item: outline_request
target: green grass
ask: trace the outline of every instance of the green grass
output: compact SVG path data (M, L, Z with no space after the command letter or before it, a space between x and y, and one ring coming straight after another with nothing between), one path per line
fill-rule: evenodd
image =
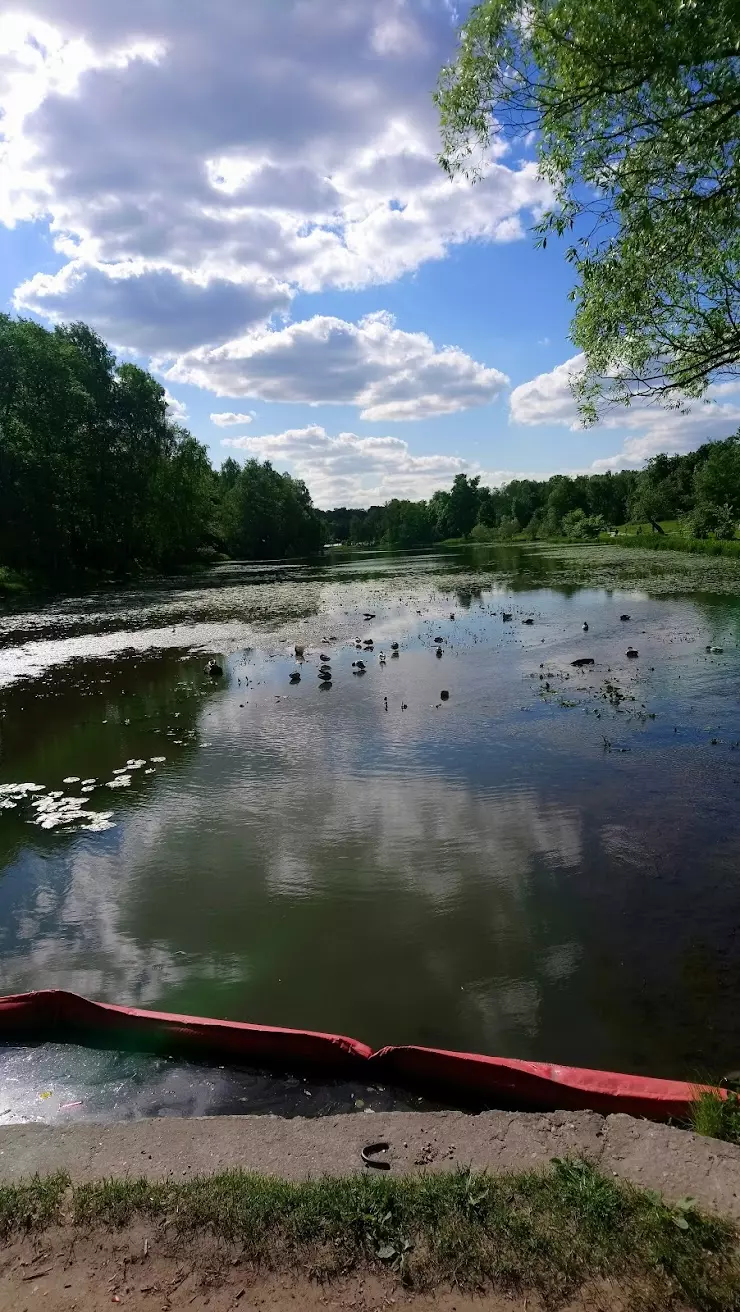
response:
M0 566L0 598L21 593L27 590L28 584L26 580L18 573L4 566Z
M648 521L642 522L629 522L617 527L617 531L620 536L624 535L629 536L661 536L654 533L652 526ZM680 534L679 520L665 521L658 521L665 534L675 536Z
M601 535L600 542L621 547L663 551L677 551L694 554L704 554L714 556L724 556L740 560L740 540L723 541L712 539L693 539L678 535L669 535L663 536L645 534L641 535L621 533L616 537Z
M206 1234L238 1245L245 1260L270 1269L303 1270L322 1277L384 1265L410 1286L432 1288L442 1283L469 1289L531 1290L553 1306L570 1300L587 1282L614 1280L640 1309L691 1307L703 1312L740 1308L740 1265L737 1233L731 1223L702 1215L689 1201L671 1208L654 1195L604 1177L583 1162L555 1162L547 1172L496 1177L460 1171L409 1178L355 1176L294 1183L238 1172L198 1178L182 1183L124 1179L75 1186L63 1175L14 1187L0 1187L0 1239L60 1222L68 1226L118 1228L140 1220L168 1225L168 1233L185 1237Z
M740 1145L740 1098L734 1090L728 1090L726 1099L721 1098L718 1093L709 1090L700 1093L692 1105L690 1116L691 1128L698 1134Z

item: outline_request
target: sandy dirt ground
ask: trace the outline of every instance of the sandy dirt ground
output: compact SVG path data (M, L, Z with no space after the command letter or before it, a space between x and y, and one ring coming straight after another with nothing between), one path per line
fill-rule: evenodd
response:
M256 1274L229 1251L214 1244L171 1245L139 1226L114 1234L105 1231L82 1234L62 1229L52 1230L34 1240L20 1239L4 1246L0 1254L0 1306L4 1312L96 1312L118 1308L123 1312L256 1312L388 1312L392 1308L400 1312L544 1312L538 1298L525 1292L510 1297L491 1293L469 1295L443 1288L429 1293L409 1293L391 1276L384 1278L363 1273L322 1283L300 1276ZM600 1286L584 1292L562 1312L619 1312L627 1303L619 1288Z
M674 1128L620 1115L605 1117L585 1111L542 1114L490 1112L475 1116L457 1112L423 1113L349 1114L315 1119L257 1116L143 1120L110 1125L86 1124L64 1129L33 1124L0 1128L0 1183L65 1170L77 1181L126 1176L181 1180L238 1167L290 1179L304 1179L323 1174L341 1175L364 1170L360 1150L370 1142L387 1141L392 1172L400 1174L471 1167L498 1173L545 1168L554 1157L579 1157L595 1163L604 1173L662 1193L671 1202L690 1196L704 1207L740 1221L740 1148Z

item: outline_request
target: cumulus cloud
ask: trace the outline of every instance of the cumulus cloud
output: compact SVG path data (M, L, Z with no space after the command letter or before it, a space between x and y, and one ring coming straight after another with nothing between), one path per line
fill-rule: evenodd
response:
M479 364L461 350L451 347L437 348L426 333L408 333L397 328L390 314L371 314L356 324L323 315L279 329L254 333L213 349L200 348L179 358L167 375L172 381L193 384L225 396L254 396L266 401L347 404L360 406L362 418L373 421L414 420L492 403L509 381L501 371Z
M685 410L668 409L645 399L635 399L629 407L616 406L604 415L594 431L627 430L621 450L613 455L593 462L592 468L596 473L611 469L641 467L647 459L660 452L685 453L710 440L728 436L740 426L740 379L709 387L705 400L692 402ZM510 396L510 415L513 422L530 426L546 424L564 426L575 432L583 427L569 382L584 368L585 357L579 354L513 389Z
M296 476L305 480L317 505L328 508L338 505L364 506L384 502L393 497L413 499L426 498L439 488L449 487L456 474L481 472L467 461L456 456L434 455L412 456L406 442L395 437L361 437L348 431L331 437L321 426L308 426L273 435L236 437L222 439L224 445L288 469Z
M149 356L172 356L204 342L218 343L290 306L290 293L273 279L258 279L246 285L220 278L200 282L166 268L153 268L129 262L117 265L88 265L75 260L53 275L39 273L16 289L13 302L17 309L31 310L55 322L84 318L109 340Z
M168 417L178 423L183 423L188 417L188 412L187 407L184 402L175 397L165 388L165 398Z
M392 436L361 437L348 431L331 436L322 426L313 425L276 434L224 438L221 445L261 460L268 460L306 482L315 504L322 508L344 505L358 507L381 504L392 498L416 500L427 499L438 489L449 489L456 474L480 475L483 485L498 486L522 475L513 471L483 469L479 464L453 455L427 454L413 456L406 441Z
M210 413L210 420L216 426L221 428L252 423L254 416L254 412L242 413L224 412Z
M468 240L512 242L549 197L533 163L516 157L497 142L478 187L445 178L437 166L438 129L430 92L441 64L454 48L454 21L448 6L417 0L344 0L341 6L302 0L260 0L235 5L232 0L131 0L123 7L90 0L23 0L23 19L3 18L0 27L0 98L3 117L0 221L47 220L69 266L53 278L33 279L19 292L19 303L53 317L80 314L95 320L116 342L160 355L233 338L255 320L267 321L297 291L358 287L396 279Z
M510 398L510 413L514 422L529 425L548 423L567 426L573 430L581 427L577 405L570 386L571 379L581 371L586 360L582 354L577 354L548 372L542 373L513 389Z

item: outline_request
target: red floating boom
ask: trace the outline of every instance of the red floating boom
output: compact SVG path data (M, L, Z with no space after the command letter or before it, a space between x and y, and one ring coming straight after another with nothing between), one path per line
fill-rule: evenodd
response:
M410 1046L390 1046L377 1051L352 1038L324 1033L162 1013L93 1002L66 991L47 990L0 999L0 1041L50 1041L130 1048L198 1059L214 1058L270 1067L301 1069L333 1077L380 1080L447 1100L529 1110L591 1110L603 1113L622 1112L655 1120L686 1119L700 1086L684 1082Z

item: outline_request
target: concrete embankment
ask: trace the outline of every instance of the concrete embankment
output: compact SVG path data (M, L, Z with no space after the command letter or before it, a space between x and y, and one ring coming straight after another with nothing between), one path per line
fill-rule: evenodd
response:
M118 1176L179 1179L237 1168L295 1179L365 1170L360 1151L371 1142L388 1141L392 1172L399 1174L466 1167L498 1173L544 1168L553 1158L580 1157L591 1161L604 1173L662 1193L669 1202L691 1196L702 1206L740 1221L740 1148L692 1133L620 1115L605 1117L592 1113L535 1114L492 1112L475 1115L448 1113L382 1113L288 1120L265 1116L223 1117L188 1119L164 1118L107 1125L89 1123L60 1128L34 1124L0 1127L0 1183L66 1170L75 1182Z

